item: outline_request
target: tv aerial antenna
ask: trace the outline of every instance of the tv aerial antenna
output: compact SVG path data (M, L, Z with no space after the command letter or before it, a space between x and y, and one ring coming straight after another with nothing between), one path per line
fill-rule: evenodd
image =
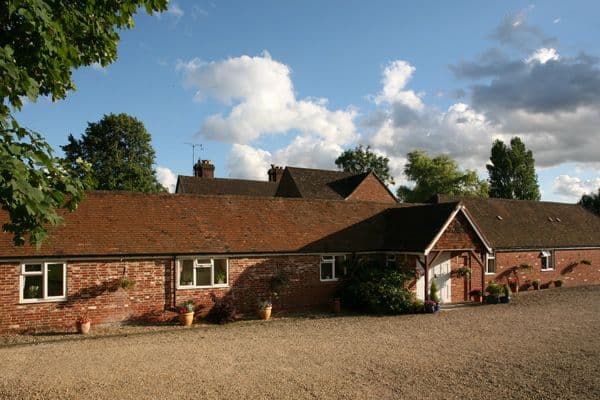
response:
M192 147L193 161L192 166L193 168L196 162L195 155L195 149L198 148L201 152L203 149L203 145L200 143L195 143L187 142L185 144L190 146Z

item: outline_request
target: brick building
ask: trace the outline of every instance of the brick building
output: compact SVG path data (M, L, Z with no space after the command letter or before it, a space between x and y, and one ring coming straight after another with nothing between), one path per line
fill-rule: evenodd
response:
M344 273L342 260L350 258L374 257L388 264L416 270L419 278L410 284L417 297L424 298L431 280L437 280L442 302L465 301L471 288L482 288L490 280L503 281L512 267L529 262L533 269L520 272L522 280L539 278L543 283L561 278L570 285L600 283L600 219L575 205L535 202L438 198L431 204L400 204L373 173L354 175L333 171L272 167L265 182L214 178L214 167L207 161L198 163L194 177L178 177L177 194L147 194L123 192L90 192L75 213L66 213L64 224L51 230L49 241L38 250L31 246L14 247L9 234L0 234L0 331L74 329L74 321L81 315L89 315L96 324L153 319L185 300L192 299L201 307L201 315L209 311L215 298L231 296L241 312L253 312L258 297L266 297L269 280L282 273L290 279L275 305L277 310L311 308L329 304ZM473 270L470 278L458 277L456 271L465 265ZM128 291L119 286L124 278L135 283Z

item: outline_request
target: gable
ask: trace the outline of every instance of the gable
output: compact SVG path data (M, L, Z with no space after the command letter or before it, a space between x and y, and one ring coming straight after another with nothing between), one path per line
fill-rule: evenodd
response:
M458 212L447 226L435 244L432 250L453 250L472 249L478 252L483 252L486 246L485 245L463 212Z
M346 197L346 200L367 201L383 202L392 203L396 203L396 199L383 183L373 174L369 173L358 185L350 195Z

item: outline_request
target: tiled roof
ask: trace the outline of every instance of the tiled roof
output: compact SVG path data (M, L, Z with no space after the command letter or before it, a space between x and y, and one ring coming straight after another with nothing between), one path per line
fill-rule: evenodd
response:
M347 172L293 167L286 167L279 190L277 192L277 196L292 197L297 197L321 199L344 199L353 192L356 187L364 180L368 173L357 174L355 175Z
M384 245L385 223L382 213L390 206L382 203L315 200L242 196L209 196L177 194L151 194L97 191L90 192L75 212L66 214L64 224L51 229L50 240L37 251L31 246L13 247L10 234L0 232L0 258L35 256L61 257L76 256L206 254L243 253L266 253L346 251L361 251L378 250ZM0 224L7 219L6 213L0 213Z
M494 248L503 249L533 248L600 247L600 218L576 204L555 203L551 202L495 199L462 198L439 195L437 202L453 201L459 201L464 204L477 225Z
M214 178L209 179L190 176L185 176L179 175L177 185L177 193L185 193L211 195L239 195L256 196L273 197L277 189L277 182L259 181L236 179Z

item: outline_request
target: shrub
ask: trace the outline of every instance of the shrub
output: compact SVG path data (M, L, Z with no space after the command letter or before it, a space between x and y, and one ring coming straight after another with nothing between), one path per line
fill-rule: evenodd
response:
M413 301L411 308L411 312L414 313L423 313L425 310L425 306L423 301L418 299L417 299Z
M482 296L482 290L480 289L474 289L469 292L469 296L473 297L474 296Z
M559 280L555 280L554 283L555 287L562 287L564 285L564 281L560 279Z
M430 300L435 302L438 303L439 303L439 293L438 295L439 290L437 286L437 284L435 280L433 280L431 281L430 290Z
M226 296L220 299L216 298L214 294L211 295L214 304L212 308L207 316L207 320L213 323L223 324L235 321L236 317L236 310L234 301L231 296Z
M503 290L503 289L502 285L493 282L489 282L488 287L487 286L486 291L489 296L498 297L499 297Z
M502 287L502 293L504 297L510 297L511 291L511 290L508 284L504 284Z
M374 262L348 263L348 273L341 286L340 295L344 304L353 309L371 313L384 314L398 314L412 311L414 303L414 294L404 286L413 277L409 274L403 273L394 268L389 268Z
M119 279L119 285L122 289L127 290L128 290L134 287L135 285L135 281L125 276Z

